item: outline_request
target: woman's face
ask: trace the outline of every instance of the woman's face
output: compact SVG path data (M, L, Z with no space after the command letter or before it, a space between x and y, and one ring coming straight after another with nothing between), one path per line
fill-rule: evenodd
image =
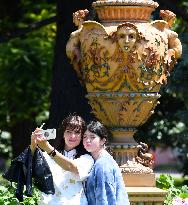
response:
M80 132L73 130L66 129L64 133L65 146L65 150L68 151L73 149L80 144L81 140L81 132Z
M101 140L99 136L93 133L88 130L84 133L83 142L84 148L89 152L91 152L91 154L95 153L95 154L100 151L103 147L104 143L104 140Z
M135 30L132 28L126 27L128 28L124 27L123 27L121 28L117 31L118 41L119 45L124 52L128 52L132 50L135 44L137 36L136 30Z

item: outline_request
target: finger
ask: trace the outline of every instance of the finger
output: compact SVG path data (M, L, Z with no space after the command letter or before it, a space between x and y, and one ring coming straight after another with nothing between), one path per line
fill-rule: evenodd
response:
M40 132L32 132L32 133L31 137L33 138L37 138L35 137L39 136L43 134Z
M36 133L34 132L32 132L31 137L32 139L36 137Z
M42 135L42 134L41 130L35 130L33 133L34 136Z
M42 131L42 129L39 129L39 128L35 130L34 133L38 133Z
M34 134L32 133L37 133L43 130L39 128L37 128L31 133Z
M36 140L41 142L46 141L46 138L42 135L37 135Z

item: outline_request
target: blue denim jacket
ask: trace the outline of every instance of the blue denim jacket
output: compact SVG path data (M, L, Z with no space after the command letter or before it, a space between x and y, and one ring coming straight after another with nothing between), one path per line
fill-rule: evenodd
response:
M87 180L86 187L86 193L88 201L88 205L129 205L128 195L126 190L120 170L117 164L110 154L107 153L103 155L98 159L97 159L93 167Z

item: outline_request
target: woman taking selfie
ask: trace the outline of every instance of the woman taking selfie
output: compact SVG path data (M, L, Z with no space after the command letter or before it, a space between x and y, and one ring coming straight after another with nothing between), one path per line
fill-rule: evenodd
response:
M95 163L87 179L86 186L86 192L88 203L90 205L130 205L127 194L121 173L119 168L117 164L110 154L105 150L105 144L108 142L109 134L108 130L104 126L104 125L97 121L92 121L87 127L86 131L84 134L83 143L86 150L91 153L95 161Z
M56 149L48 142L42 134L41 129L37 128L32 134L30 148L31 146L32 153L34 153L37 146L46 151L43 154L49 166L52 173L55 190L55 195L49 194L41 193L41 199L38 205L88 205L86 198L83 187L83 182L87 177L92 167L94 162L92 156L87 153L83 146L82 140L85 129L85 122L81 117L77 116L68 116L62 123L60 127L60 140Z

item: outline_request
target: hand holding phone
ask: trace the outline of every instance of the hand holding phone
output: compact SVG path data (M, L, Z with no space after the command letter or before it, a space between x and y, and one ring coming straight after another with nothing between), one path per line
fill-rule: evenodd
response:
M56 137L56 129L52 128L54 129L51 129L41 130L42 135L47 139L45 140L48 140L55 139Z

